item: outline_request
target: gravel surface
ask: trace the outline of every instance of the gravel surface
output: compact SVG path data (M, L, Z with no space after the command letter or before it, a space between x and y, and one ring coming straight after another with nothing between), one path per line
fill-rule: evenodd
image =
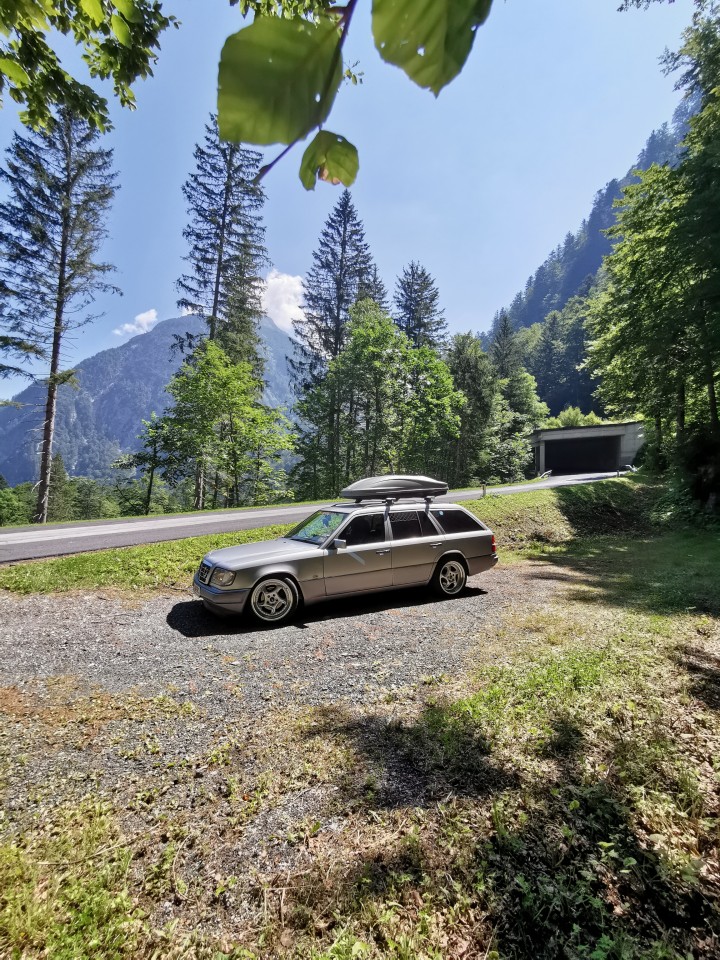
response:
M438 677L455 677L465 668L468 658L483 657L483 632L516 605L530 608L544 601L554 584L538 574L543 565L524 564L498 568L485 576L472 578L461 598L439 601L425 590L406 590L349 600L331 601L310 607L290 626L271 630L253 627L247 620L220 620L187 594L131 598L99 592L20 597L0 592L0 686L22 686L61 677L75 677L81 691L97 687L114 694L130 691L147 698L165 693L202 699L206 712L223 711L231 685L233 704L252 714L267 708L267 703L368 703L387 697L389 692Z
M315 837L354 836L357 812L371 793L376 810L410 809L446 797L449 785L438 782L423 754L409 755L398 724L410 731L428 700L460 693L474 665L505 663L534 638L522 626L505 635L502 625L506 613L530 614L550 601L566 571L523 562L471 579L463 596L440 602L421 589L313 606L289 627L269 630L215 618L186 593L131 597L104 592L35 596L0 595L0 837L15 837L85 803L109 802L126 843L133 848L133 875L141 891L160 870L167 893L149 896L144 906L156 927L176 919L184 930L243 939L261 926L268 894L293 873L300 876L312 860ZM222 877L235 877L238 885L219 900L216 891ZM179 892L179 878L194 891L192 901Z

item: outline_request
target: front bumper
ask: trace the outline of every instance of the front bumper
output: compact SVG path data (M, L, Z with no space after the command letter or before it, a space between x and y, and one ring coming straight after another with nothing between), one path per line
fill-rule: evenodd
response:
M204 604L208 609L227 614L239 614L243 612L250 589L224 589L202 583L196 574L193 580L193 594L202 600Z

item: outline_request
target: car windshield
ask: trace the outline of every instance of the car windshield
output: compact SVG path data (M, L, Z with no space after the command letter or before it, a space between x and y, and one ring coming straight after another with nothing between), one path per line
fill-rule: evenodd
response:
M286 536L290 539L316 544L320 544L333 534L347 517L345 513L326 511L318 511L291 530Z

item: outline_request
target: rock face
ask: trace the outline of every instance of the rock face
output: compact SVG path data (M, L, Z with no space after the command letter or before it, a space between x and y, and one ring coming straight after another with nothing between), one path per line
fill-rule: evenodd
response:
M160 322L148 333L139 335L118 346L101 352L81 362L76 368L79 387L61 386L58 398L55 451L60 453L70 475L100 478L110 476L110 464L119 454L137 449L141 422L153 412L160 414L170 402L165 387L183 359L176 351L171 351L175 334L203 332L203 322L194 315ZM0 472L11 485L35 479L44 403L43 386L34 384L13 398L21 408L0 408ZM265 401L270 406L290 407L293 400L285 357L291 354L293 341L268 318L263 318L260 329L266 352Z

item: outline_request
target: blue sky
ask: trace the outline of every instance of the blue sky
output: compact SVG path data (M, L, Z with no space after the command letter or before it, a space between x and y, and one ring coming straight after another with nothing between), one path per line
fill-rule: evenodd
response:
M678 100L672 78L664 77L657 62L665 47L675 48L693 9L690 0L652 5L649 10L617 13L618 0L497 0L461 76L435 98L379 59L370 39L370 0L362 0L345 50L347 62L359 61L364 83L342 88L327 127L353 140L360 150L361 168L352 193L381 274L390 290L404 264L415 258L435 276L451 331L487 329L496 310L508 303L551 249L588 214L595 191L631 166L651 130L670 118ZM102 256L118 267L115 281L125 294L100 301L105 317L79 332L66 357L68 364L125 340L132 333L114 334L126 325L136 328L177 315L175 281L183 269L185 209L180 187L192 167L192 149L215 102L217 62L224 38L242 25L239 13L221 0L169 0L163 5L182 20L182 28L166 33L155 77L137 86L137 111L112 107L114 129L106 140L114 149L121 185L109 223L110 237ZM338 188L323 184L306 194L296 176L303 147L298 147L267 176L267 244L274 267L271 308L280 324L287 320L324 220L338 197ZM11 100L0 115L0 148L4 149L19 126ZM2 397L16 391L19 384L0 385Z

